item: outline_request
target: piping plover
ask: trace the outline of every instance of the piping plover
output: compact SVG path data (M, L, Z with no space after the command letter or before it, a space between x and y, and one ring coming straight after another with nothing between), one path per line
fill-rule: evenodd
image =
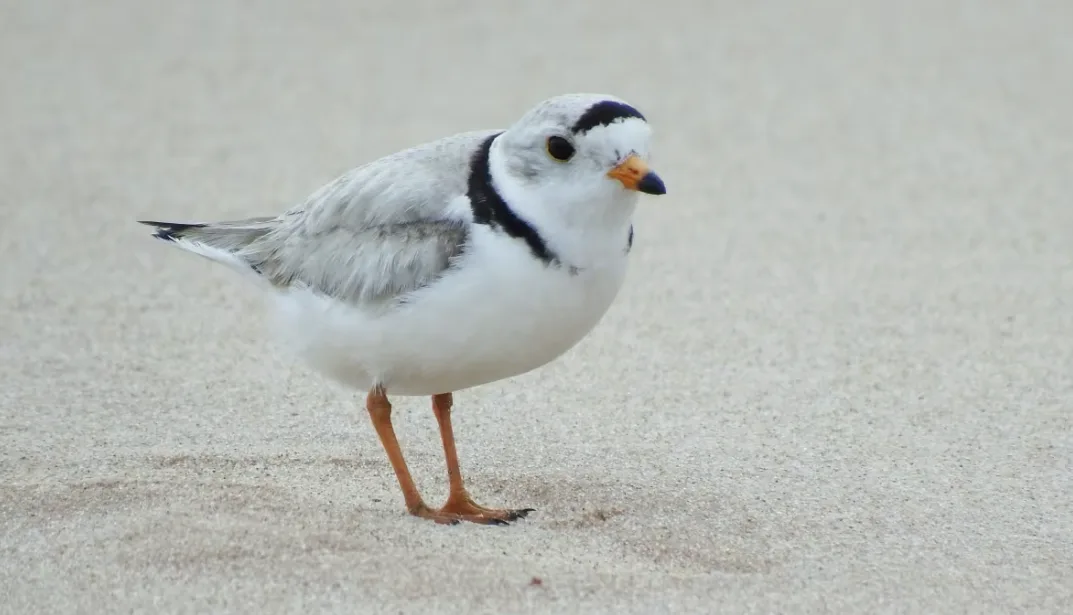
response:
M640 193L664 195L664 182L649 167L650 127L641 112L621 99L610 95L568 94L541 101L507 129L462 133L395 153L347 172L280 216L195 224L141 221L156 228L155 237L224 265L262 286L269 296L278 340L314 369L347 386L367 393L366 408L399 482L409 513L442 523L473 522L500 525L524 516L533 509L490 509L476 504L465 489L459 469L450 417L453 392L522 374L556 359L588 334L609 308L623 281L633 238L632 216ZM389 395L430 396L444 447L450 487L447 502L438 510L425 505L412 479L392 427Z

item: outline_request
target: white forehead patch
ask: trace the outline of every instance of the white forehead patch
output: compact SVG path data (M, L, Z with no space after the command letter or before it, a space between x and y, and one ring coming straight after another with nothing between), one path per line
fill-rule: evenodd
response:
M606 151L608 155L620 160L632 152L645 159L649 154L649 146L651 134L651 127L645 120L637 118L621 118L609 124L597 126L581 134L577 138L602 151Z

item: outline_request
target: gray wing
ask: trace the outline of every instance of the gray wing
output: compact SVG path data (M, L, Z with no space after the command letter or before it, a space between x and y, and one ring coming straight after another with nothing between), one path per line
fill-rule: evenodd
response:
M468 237L468 220L449 214L450 203L466 194L470 160L484 139L498 131L490 130L460 134L393 154L344 174L277 219L271 230L234 252L277 287L304 285L319 293L362 305L392 299L429 284L445 272L462 250Z

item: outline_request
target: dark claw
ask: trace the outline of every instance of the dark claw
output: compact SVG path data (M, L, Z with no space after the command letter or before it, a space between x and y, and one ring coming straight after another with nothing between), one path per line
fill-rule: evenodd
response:
M511 525L507 521L499 519L489 519L487 524L492 525L502 526Z
M511 520L522 518L526 518L530 512L535 512L535 509L529 508L523 509L511 510L510 516Z

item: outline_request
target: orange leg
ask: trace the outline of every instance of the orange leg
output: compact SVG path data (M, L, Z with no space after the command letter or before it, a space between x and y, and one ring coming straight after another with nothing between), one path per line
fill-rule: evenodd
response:
M506 524L510 521L525 517L534 509L491 509L476 504L465 489L459 466L451 419L451 410L453 399L451 392L432 396L432 405L439 427L445 455L449 481L449 493L446 503L437 513L442 516L447 516L466 521L488 524Z
M450 393L433 396L433 407L440 429L447 463L450 486L448 500L440 510L431 509L423 501L409 471L391 422L392 407L383 389L378 387L368 393L366 404L371 420L396 475L403 493L405 505L410 514L444 524L453 524L464 521L493 525L503 525L526 515L534 509L505 510L485 508L474 503L464 487L459 469L450 417L452 398Z
M383 389L377 386L367 395L366 406L372 422L396 475L403 493L406 507L409 512L416 516L433 520L439 523L450 524L459 523L457 518L441 515L427 506L421 497L409 471L398 442L391 421L391 405Z

